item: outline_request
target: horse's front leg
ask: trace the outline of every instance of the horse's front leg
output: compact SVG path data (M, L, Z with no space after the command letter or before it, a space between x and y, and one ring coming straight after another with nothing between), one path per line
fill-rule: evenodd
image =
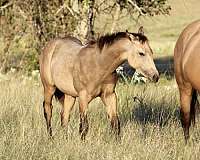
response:
M88 132L89 126L87 118L87 114L86 111L89 101L89 96L86 91L83 91L79 93L79 105L80 121L79 132L81 136L81 139L84 140L85 140L85 137Z
M75 98L69 95L65 94L64 99L64 103L62 107L61 114L61 123L62 127L66 128L68 125L69 120L70 116L70 111L71 113L72 107L73 107L75 102Z
M115 134L118 135L120 134L120 123L117 112L117 100L116 93L114 91L110 92L108 91L104 91L106 92L102 93L101 98L103 102L106 106L109 119L111 123L111 126Z

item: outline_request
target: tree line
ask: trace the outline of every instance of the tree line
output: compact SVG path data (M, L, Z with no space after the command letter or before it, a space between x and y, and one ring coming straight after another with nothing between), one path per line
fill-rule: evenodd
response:
M143 16L155 16L161 14L169 14L171 8L166 0L90 0L0 0L0 44L1 50L0 48L1 59L0 57L1 71L5 72L12 67L28 71L38 68L38 55L46 42L51 39L57 37L63 37L67 35L71 35L77 37L83 41L94 39L98 36L97 28L101 28L98 32L103 33L104 29L108 27L107 23L109 23L109 32L111 33L117 30L117 21L124 17L130 17L132 20L137 21ZM110 19L102 21L102 17Z

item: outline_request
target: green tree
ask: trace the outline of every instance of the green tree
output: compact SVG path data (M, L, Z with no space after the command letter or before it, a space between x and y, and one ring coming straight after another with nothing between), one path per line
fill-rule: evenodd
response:
M51 39L56 37L60 37L68 35L72 35L78 37L83 41L92 39L95 37L96 23L102 15L105 17L111 17L110 33L111 32L115 31L116 25L119 19L123 16L128 16L137 21L141 16L154 16L160 14L169 14L170 7L167 3L167 0L113 0L109 1L105 0L22 0L0 0L0 30L1 34L0 39L3 44L3 50L1 51L3 55L0 59L2 70L6 70L12 67L28 70L34 69L38 67L37 57L45 43ZM103 26L101 30L103 32Z

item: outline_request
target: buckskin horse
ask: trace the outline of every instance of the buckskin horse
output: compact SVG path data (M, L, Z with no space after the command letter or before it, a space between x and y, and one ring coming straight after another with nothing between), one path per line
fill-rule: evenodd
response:
M199 20L190 24L183 30L178 39L174 50L174 67L175 75L179 90L180 96L180 105L181 121L184 133L186 144L189 138L189 128L192 121L194 125L195 123L195 113L196 108L198 105L197 95L197 91L200 91L200 57L200 20Z
M149 45L147 37L144 34L141 27L138 32L139 33L120 32L103 36L92 42L86 45L82 45L81 41L73 37L59 38L53 40L47 43L47 44L40 56L40 73L42 82L44 89L44 100L43 104L44 110L44 115L46 120L48 132L52 135L51 123L52 111L52 100L53 94L62 103L61 118L61 124L63 127L67 127L70 112L74 104L77 97L79 97L80 126L79 131L82 139L85 139L85 135L87 134L89 128L88 123L86 110L90 101L99 96L107 108L107 112L113 131L117 136L120 132L120 124L117 112L117 98L115 92L115 88L117 80L117 75L115 71L117 67L127 60L131 66L135 68L139 72L153 81L157 82L159 78L159 74L155 66L152 56L152 50Z

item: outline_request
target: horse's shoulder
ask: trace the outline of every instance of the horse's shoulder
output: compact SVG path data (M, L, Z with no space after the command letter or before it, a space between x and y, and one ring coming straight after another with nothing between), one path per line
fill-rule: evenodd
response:
M118 76L116 72L114 70L114 72L110 74L105 78L103 83L106 84L116 84L117 80L118 80Z

